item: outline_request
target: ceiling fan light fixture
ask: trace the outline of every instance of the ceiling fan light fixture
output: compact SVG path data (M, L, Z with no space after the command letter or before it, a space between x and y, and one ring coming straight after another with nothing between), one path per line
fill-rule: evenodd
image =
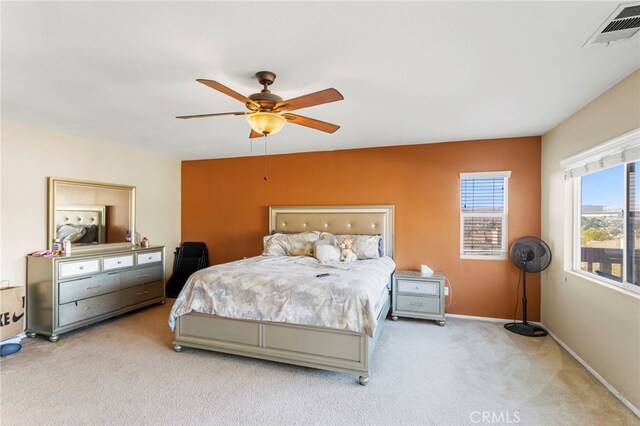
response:
M280 131L285 124L286 120L283 116L269 112L256 112L247 116L247 120L254 131L264 135L272 135Z

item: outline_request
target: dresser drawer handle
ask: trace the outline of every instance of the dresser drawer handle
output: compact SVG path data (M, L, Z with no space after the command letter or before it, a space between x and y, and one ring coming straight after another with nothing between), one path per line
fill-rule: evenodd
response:
M117 263L119 266L122 262L123 261L117 261Z
M152 260L153 258L154 257L150 256L149 255L148 260Z
M84 266L79 266L79 270L84 270Z
M95 309L100 308L103 306L101 305L96 305L92 306L87 306L85 310L91 310Z
M421 303L411 302L410 305L415 306L424 306L424 303L420 302Z
M135 278L147 278L148 276L148 274L144 274L146 275L139 275Z
M101 287L101 285L93 285L95 286L90 286L86 288L87 290L96 289Z
M416 290L419 290L420 288L420 286L418 285L416 285Z
M137 296L144 295L148 294L149 292L150 291L145 291L141 293L138 293L136 294Z

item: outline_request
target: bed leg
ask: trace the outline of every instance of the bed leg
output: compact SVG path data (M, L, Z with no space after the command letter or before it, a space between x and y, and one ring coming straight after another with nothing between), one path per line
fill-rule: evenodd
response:
M363 375L365 376L359 376L358 381L360 385L365 386L367 385L369 381L369 376L367 375Z
M183 348L181 345L175 344L174 344L174 351L176 352L180 352L184 349Z

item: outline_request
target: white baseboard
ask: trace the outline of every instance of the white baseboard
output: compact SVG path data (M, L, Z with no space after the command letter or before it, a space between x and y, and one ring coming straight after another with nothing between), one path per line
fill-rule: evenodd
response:
M463 319L472 320L492 322L506 323L510 323L515 321L512 319L508 319L489 317L473 316L457 314L453 314L445 313L446 318L447 317ZM538 322L529 321L527 322L535 325L539 325ZM516 321L520 321L517 318Z
M617 398L639 418L640 418L640 410L636 407L628 400L604 378L571 349L567 344L560 339L546 327L543 326L554 340L583 366L586 369L599 381Z

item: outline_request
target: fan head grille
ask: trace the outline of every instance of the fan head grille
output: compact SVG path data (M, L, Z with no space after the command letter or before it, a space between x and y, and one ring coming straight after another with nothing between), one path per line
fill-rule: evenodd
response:
M538 238L533 236L524 236L515 241L511 247L510 256L514 264L519 268L527 272L533 273L542 271L548 267L551 261L552 257L551 251L549 247L545 242Z

